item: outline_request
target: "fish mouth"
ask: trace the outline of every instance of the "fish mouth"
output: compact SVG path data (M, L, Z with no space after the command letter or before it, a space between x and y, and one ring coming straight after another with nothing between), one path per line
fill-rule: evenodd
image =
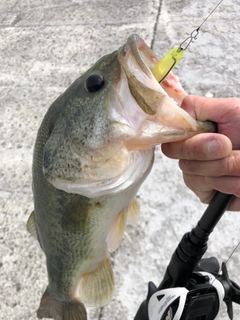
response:
M155 54L147 45L143 39L137 34L134 34L129 36L126 43L119 51L119 60L122 66L127 73L131 72L134 77L139 77L135 71L139 72L139 69L149 78L151 79L153 75L151 71L158 64L159 60Z
M171 71L161 83L157 81L152 72L152 71L158 63L160 61L153 51L147 45L142 38L136 34L132 34L127 40L126 44L118 51L118 59L122 68L127 76L129 88L132 95L137 102L142 111L149 116L141 128L142 136L155 136L156 142L151 145L155 145L160 143L181 140L201 132L213 132L216 128L212 122L208 121L205 122L197 121L193 118L184 110L180 107L183 100L188 94L184 90L181 85L178 78Z

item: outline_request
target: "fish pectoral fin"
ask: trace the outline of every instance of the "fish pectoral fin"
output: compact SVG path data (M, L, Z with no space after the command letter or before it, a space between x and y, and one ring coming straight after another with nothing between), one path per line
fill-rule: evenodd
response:
M122 210L118 215L113 224L109 232L106 240L107 242L109 252L114 252L118 247L120 243L125 230L127 219L127 215L128 211L126 210Z
M63 320L87 320L87 315L86 310L82 302L75 300L63 302L64 301L58 301L54 299L52 299L48 292L47 288L42 297L39 308L37 312L37 317L41 319L44 318L52 318L56 320L60 319Z
M99 307L104 305L108 303L111 299L114 291L114 277L112 267L109 256L107 256L98 266L95 270L89 273L84 274L81 279L80 286L80 295L81 299L86 305L91 306Z
M136 198L134 198L134 199L130 205L127 212L127 224L129 224L133 226L134 228L137 224L139 219L140 213L140 207L138 202Z
M128 209L122 210L118 215L108 234L107 239L108 248L109 252L114 252L118 247L119 246L126 228L126 224L130 224L135 227L137 223L139 218L140 212L140 208L138 202L136 198L134 198L134 199L131 203Z
M29 217L27 223L27 230L31 235L32 236L36 239L38 239L37 234L35 223L35 215L33 210Z

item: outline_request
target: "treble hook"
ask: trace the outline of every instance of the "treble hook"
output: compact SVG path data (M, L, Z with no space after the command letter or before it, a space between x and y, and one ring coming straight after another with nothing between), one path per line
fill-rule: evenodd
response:
M180 44L180 48L183 50L186 50L191 43L195 40L196 40L199 33L200 27L199 25L199 27L193 30L189 37L188 37Z

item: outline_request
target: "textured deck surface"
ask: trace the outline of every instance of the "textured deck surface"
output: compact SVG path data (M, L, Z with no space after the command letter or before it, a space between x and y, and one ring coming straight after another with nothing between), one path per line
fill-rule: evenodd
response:
M33 208L31 185L31 169L33 146L38 127L48 107L82 72L86 70L101 56L118 48L131 33L138 33L148 44L152 44L154 51L161 57L171 48L179 44L198 26L211 10L215 2L180 0L112 0L93 1L77 0L1 0L0 5L0 155L1 162L0 176L0 319L17 320L36 320L36 311L47 282L44 256L37 242L28 235L25 226L27 219ZM139 192L139 198L141 206L141 219L136 229L128 228L128 234L131 240L125 237L121 246L113 258L116 278L116 292L111 303L100 310L89 310L89 319L114 320L132 320L141 301L145 298L148 281L160 282L171 255L182 235L196 224L205 207L184 185L177 161L169 160L157 148L154 168ZM184 88L190 93L211 97L224 97L239 96L240 86L240 64L239 57L240 35L240 1L226 0L204 25L196 42L191 45L183 60L175 72L179 76ZM240 239L240 212L225 214L210 239L208 255L216 255L220 261L226 259ZM240 282L240 249L229 262L229 273L234 280ZM225 305L217 319L228 320ZM240 307L235 305L235 319L239 319Z

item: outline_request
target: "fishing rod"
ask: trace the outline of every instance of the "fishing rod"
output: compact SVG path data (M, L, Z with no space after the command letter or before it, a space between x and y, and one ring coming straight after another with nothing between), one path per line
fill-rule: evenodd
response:
M205 259L201 259L207 250L207 243L210 235L226 210L234 197L233 195L224 194L220 192L216 192L212 200L195 227L189 232L184 235L173 254L162 281L158 287L149 281L147 297L142 303L133 320L213 320L217 316L222 301L226 302L228 315L231 320L233 319L233 310L232 301L240 305L240 287L236 283L229 279L226 263L222 263L221 274L218 260L214 257Z
M210 235L233 199L233 195L216 192L213 198L195 227L189 232L184 235L173 254L169 263L162 281L158 287L153 283L149 281L147 297L140 306L133 320L214 320L218 313L222 301L226 302L228 315L231 320L233 319L233 302L240 304L240 287L236 283L229 279L226 262L223 262L221 269L218 261L215 257L204 259L202 258L208 248L207 243ZM192 31L191 35L184 40L181 44L168 52L152 71L153 74L158 81L162 82L173 68L179 63L183 56L184 52L192 42L196 39L201 27L222 2L221 0L197 28Z

